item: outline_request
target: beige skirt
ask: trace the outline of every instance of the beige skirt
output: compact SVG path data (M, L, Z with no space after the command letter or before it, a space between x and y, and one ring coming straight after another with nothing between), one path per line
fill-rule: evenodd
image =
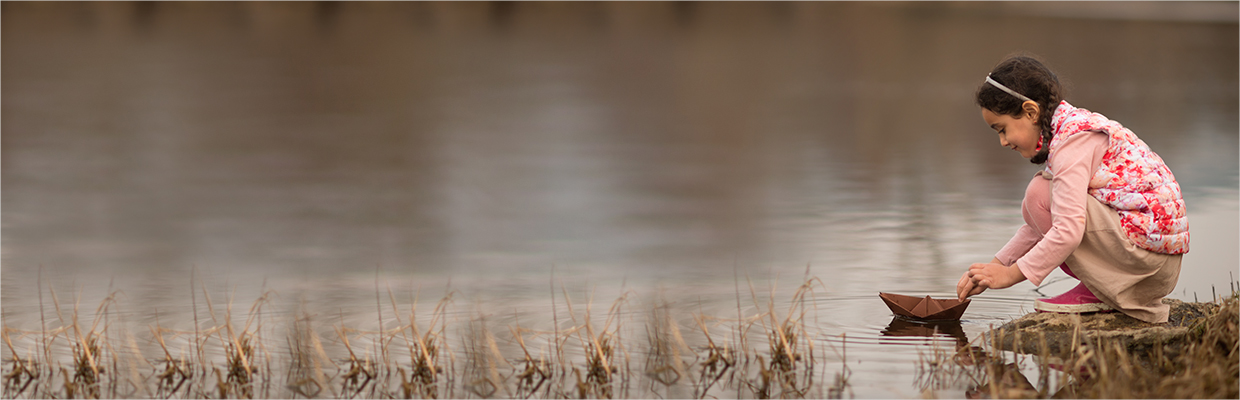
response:
M1162 298L1171 293L1176 286L1181 266L1182 254L1172 255L1156 253L1138 247L1126 236L1117 211L1088 195L1086 227L1080 246L1064 261L1082 283L1097 297L1105 303L1130 316L1151 323L1163 323L1168 321L1169 306L1162 303Z

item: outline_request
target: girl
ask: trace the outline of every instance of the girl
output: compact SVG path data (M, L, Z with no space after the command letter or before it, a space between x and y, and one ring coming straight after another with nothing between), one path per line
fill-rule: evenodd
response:
M1167 322L1169 307L1160 300L1176 287L1183 254L1188 251L1189 235L1185 207L1178 183L1162 159L1130 130L1100 114L1076 107L1061 99L1061 89L1055 74L1034 58L1020 56L1008 58L993 69L975 95L985 123L998 133L999 143L1037 164L1047 164L1044 170L1037 172L1027 187L1021 210L1025 223L989 263L972 264L956 286L960 300L992 288L1007 288L1026 279L1037 285L1057 266L1080 281L1080 285L1058 296L1035 301L1035 309L1041 312L1080 313L1116 310L1149 323Z

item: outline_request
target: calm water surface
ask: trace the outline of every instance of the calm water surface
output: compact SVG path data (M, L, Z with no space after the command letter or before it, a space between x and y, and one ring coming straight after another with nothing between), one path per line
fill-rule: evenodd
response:
M273 289L268 318L278 322L304 311L328 323L374 329L377 295L391 290L401 307L429 307L447 292L455 292L452 315L459 326L481 315L500 333L513 323L549 330L568 315L564 295L599 314L625 295L624 317L638 333L649 309L665 301L691 332L694 313L731 318L766 311L768 297L783 311L806 275L818 278L806 320L824 352L824 377L848 365L857 397L918 397L915 362L931 343L950 343L1032 310L1033 299L1067 290L1074 283L1053 277L1040 289L1028 283L978 296L953 335L900 337L877 291L948 297L969 263L988 261L1019 225L1022 190L1037 167L997 144L970 97L993 64L1016 50L1040 54L1061 76L1072 104L1106 114L1130 127L1170 164L1185 193L1194 241L1173 298L1205 300L1238 276L1238 65L1236 21L1157 21L1039 17L995 5L787 4L319 4L3 4L2 301L6 328L39 329L38 282L82 303L84 319L109 292L122 291L115 315L136 333L153 323L193 331L191 282L220 304L231 297L240 311ZM963 387L942 389L941 396L960 397Z

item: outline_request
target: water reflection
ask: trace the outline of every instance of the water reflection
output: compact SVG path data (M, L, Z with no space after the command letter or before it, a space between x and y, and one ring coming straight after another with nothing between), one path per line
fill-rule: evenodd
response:
M881 336L903 338L909 337L940 338L949 338L955 341L956 348L960 348L968 345L969 339L963 330L960 320L920 321L898 316L895 316L889 324L880 332ZM894 343L902 343L905 341L898 341Z
M985 384L972 386L965 391L965 398L972 399L993 399L1026 398L1041 397L1039 391L1020 370L1016 362L1006 364L995 364L991 373L998 375L996 379ZM1054 398L1060 398L1057 394Z
M1041 367L1039 384L1042 391L1030 381L1025 371L1035 359L1018 359L1009 363L1009 353L970 341L959 321L918 321L897 316L880 334L887 337L952 338L954 345L944 348L936 342L931 344L928 356L923 355L918 361L918 368L913 385L923 393L945 392L957 397L963 388L963 397L971 399L988 398L1021 398L1042 397L1059 381L1050 379L1045 367ZM904 340L896 343L910 344ZM984 334L978 340L985 340Z

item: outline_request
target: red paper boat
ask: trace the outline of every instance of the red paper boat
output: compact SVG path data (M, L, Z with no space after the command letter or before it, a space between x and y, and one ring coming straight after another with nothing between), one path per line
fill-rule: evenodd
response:
M967 299L962 301L954 298L950 299L933 299L929 296L917 297L880 292L880 296L894 314L920 320L959 320L966 309L971 300Z

